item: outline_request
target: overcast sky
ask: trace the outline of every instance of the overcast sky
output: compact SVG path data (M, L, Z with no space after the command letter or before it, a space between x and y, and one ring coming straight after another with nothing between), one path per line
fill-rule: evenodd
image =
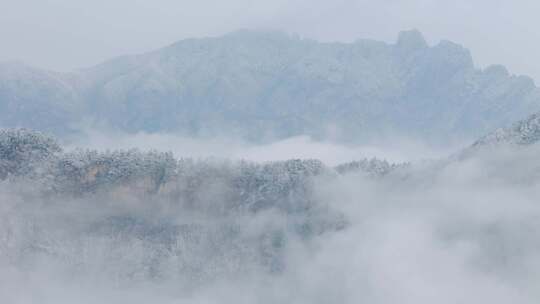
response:
M75 0L0 0L0 61L16 60L45 68L63 71L93 65L108 58L123 54L143 52L169 44L182 38L217 35L240 28L271 29L280 29L320 40L350 41L359 38L370 38L392 42L400 30L416 28L423 32L430 43L436 43L443 38L463 44L471 50L477 64L484 66L493 63L506 64L512 73L530 75L540 82L540 0L303 0L262 0L258 1L242 0Z

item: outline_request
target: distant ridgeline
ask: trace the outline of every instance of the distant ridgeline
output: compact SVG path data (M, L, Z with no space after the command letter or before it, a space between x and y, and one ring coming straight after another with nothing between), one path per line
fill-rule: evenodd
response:
M172 132L185 135L234 136L252 140L278 139L302 134L343 141L361 141L386 136L406 136L439 143L454 139L472 139L540 110L540 91L529 77L510 75L504 67L492 66L485 69L476 69L469 51L452 42L444 41L429 47L418 31L402 32L394 45L365 39L351 43L323 43L275 32L238 31L221 37L183 40L167 47L141 55L119 57L94 67L69 73L60 73L38 70L18 64L0 64L0 122L2 127L25 127L61 135L78 131L83 121L85 127L94 125L107 126L129 132Z

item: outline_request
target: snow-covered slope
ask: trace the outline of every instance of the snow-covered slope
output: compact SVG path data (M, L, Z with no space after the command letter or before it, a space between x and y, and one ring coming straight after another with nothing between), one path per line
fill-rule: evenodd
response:
M162 131L186 134L238 136L249 139L281 138L302 134L345 141L362 141L386 135L416 137L433 142L444 142L456 138L474 138L540 110L540 92L530 78L510 75L504 67L494 66L482 70L475 67L469 51L447 40L430 47L418 31L401 32L396 43L390 44L369 40L359 40L353 43L322 43L277 32L238 31L221 37L184 40L151 53L117 58L92 68L64 75L49 73L46 81L37 81L32 74L21 77L21 82L36 92L44 82L51 83L51 93L40 95L39 102L55 113L74 108L78 109L77 115L130 132L143 131L151 132ZM20 104L15 110L0 113L0 119L5 126L24 126L55 131L70 119L57 115L44 116L38 126L34 122L33 99L21 98L28 91L5 85L5 75L0 82L0 106ZM11 74L5 67L0 67L0 75Z
M516 161L522 164L529 170L540 172L540 164L537 159L540 137L540 112L531 115L525 119L513 123L505 127L499 128L492 132L478 139L471 145L460 151L451 157L450 160L464 160L471 159L492 158ZM505 163L505 170L509 170L512 166Z
M525 145L529 145L537 143L540 139L540 113L535 113L526 119L513 124L509 127L504 128L500 128L475 142L473 146L481 146L502 144Z

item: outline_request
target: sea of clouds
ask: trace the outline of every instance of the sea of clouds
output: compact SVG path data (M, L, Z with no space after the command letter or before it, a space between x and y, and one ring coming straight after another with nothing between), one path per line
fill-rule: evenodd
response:
M300 137L260 146L221 139L204 141L165 135L104 136L92 134L71 145L104 149L131 148L172 150L177 157L192 156L272 161L293 158L318 158L331 165L363 157L376 156L396 161L413 161L413 166L378 179L359 174L315 177L310 194L317 203L317 216L341 214L346 224L339 229L328 229L304 239L291 229L291 216L271 210L254 214L217 215L209 210L225 196L216 186L200 197L208 206L196 212L162 205L153 198L115 199L105 196L51 200L34 194L31 184L1 184L0 190L0 295L3 303L371 303L538 303L540 276L540 162L537 157L540 147L485 149L464 157L441 157L436 161L421 161L453 151L433 151L411 143L398 147L345 147ZM197 224L205 229L200 240L185 238L174 242L181 254L162 264L159 243L138 237L133 231L120 235L93 234L96 224L117 216L128 216L144 225L155 227L171 224ZM268 252L269 261L261 257L261 239L278 232L268 242L287 240L276 252ZM161 262L155 276L138 276L145 265L148 260ZM223 231L235 226L233 237Z

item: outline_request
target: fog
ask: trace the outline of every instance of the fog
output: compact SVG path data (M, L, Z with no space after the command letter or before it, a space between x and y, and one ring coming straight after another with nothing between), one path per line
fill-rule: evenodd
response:
M108 129L98 123L85 130L85 115L72 116L80 110L92 112L94 97L105 94L98 107L118 107L120 115L154 108L152 91L159 97L159 77L143 82L152 65L133 74L119 75L111 85L74 99L75 89L86 86L86 79L74 80L73 90L65 82L72 76L13 69L6 70L4 94L7 126L29 125L51 127L81 124L76 133L65 130L58 139L28 129L0 129L0 304L195 303L278 303L319 304L327 303L412 304L444 303L540 304L540 152L538 115L495 132L473 145L468 141L438 146L407 137L366 137L362 144L300 136L271 141L265 138L249 142L238 137L192 137L169 133L145 133L128 118L118 123L127 129ZM322 41L352 41L364 37L393 43L399 31L414 28L422 31L431 46L446 38L468 47L480 68L496 62L507 66L512 73L528 75L540 80L540 62L531 61L540 53L539 2L531 0L505 1L369 0L277 0L273 1L99 0L0 0L0 61L18 61L54 71L74 71L120 55L148 52L186 38L216 36L240 29L275 29ZM452 45L436 54L432 72L426 56L426 70L436 76L439 69L448 72L450 87L421 93L417 108L433 123L439 111L451 124L481 127L497 114L505 124L515 116L505 116L506 105L533 110L538 95L529 80L509 77L503 69L494 67L476 81L467 53ZM443 105L444 95L451 92L482 104L478 114L459 116L468 110L468 102ZM142 91L139 106L128 103L131 84ZM385 95L380 76L366 92ZM333 70L332 62L323 62L313 76ZM469 67L457 78L449 73L463 65ZM160 115L133 115L136 121L164 116ZM403 86L390 78L397 97ZM188 114L180 116L186 126L195 118ZM381 125L390 120L381 109ZM447 78L427 84L437 88ZM49 106L65 101L66 109ZM411 87L422 92L422 82ZM243 89L224 86L224 91ZM428 76L413 80L429 82ZM431 128L421 121L414 125ZM369 47L366 54L379 50ZM95 72L107 74L107 68Z
M0 36L2 40L1 60L18 60L45 68L65 71L93 65L115 56L144 52L164 46L184 38L219 35L242 28L257 29L278 29L325 41L350 41L360 38L369 38L386 41L394 41L398 32L405 29L417 28L423 32L432 44L445 38L460 43L471 49L477 63L483 66L496 63L506 65L513 73L529 75L537 80L540 76L540 65L533 60L540 50L540 43L536 13L540 8L538 1L530 0L506 1L480 1L396 0L373 1L363 0L313 1L302 0L288 1L250 1L246 0L218 1L209 0L195 1L160 0L156 1L112 1L97 0L90 3L78 0L22 0L18 1L0 0Z
M537 203L540 188L537 157L540 146L523 147L505 147L481 150L462 158L445 158L432 162L420 162L377 179L357 173L337 175L330 172L311 177L303 197L308 197L309 211L295 210L295 204L305 204L302 200L290 200L293 209L270 208L252 213L228 209L231 188L210 177L201 177L207 181L196 193L195 205L186 205L181 197L172 200L164 194L128 196L109 191L97 192L79 197L40 195L32 181L6 181L1 184L0 234L0 292L5 303L357 303L537 303L540 297L537 286L540 281L540 247L536 241L540 235L540 207ZM312 148L322 146L304 138L293 144L278 143L280 155L296 155L299 144ZM138 135L137 140L116 141L120 146L163 141ZM221 160L203 168L216 176ZM196 227L174 233L172 240L167 232L172 227ZM296 228L311 222L311 233Z
M280 161L291 159L318 159L330 166L334 166L344 163L367 158L378 158L397 163L434 159L446 156L469 144L468 142L450 145L431 145L418 140L396 137L386 140L381 137L379 141L363 144L347 144L335 142L328 140L317 140L307 136L298 136L259 144L250 142L234 137L189 137L168 133L149 133L141 132L134 134L127 134L120 131L86 128L81 133L66 139L67 148L71 150L81 148L102 150L129 149L139 149L143 151L170 151L178 158L209 158L243 160L259 162Z

